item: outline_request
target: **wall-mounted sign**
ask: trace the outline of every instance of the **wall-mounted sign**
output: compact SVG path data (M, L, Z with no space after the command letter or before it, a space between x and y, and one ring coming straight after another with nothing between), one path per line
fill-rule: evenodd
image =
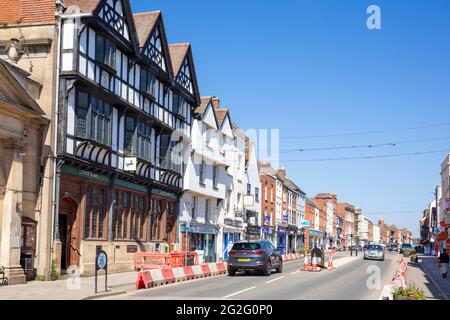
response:
M254 196L250 195L244 195L243 199L244 205L244 207L250 207L254 205Z
M135 157L125 157L124 160L124 171L136 171L137 165L137 158Z
M136 253L138 248L137 249L137 245L127 245L127 253Z
M301 226L304 227L310 227L311 225L311 221L307 220L301 220Z
M229 219L225 218L227 219L224 219L224 224L230 226L241 228L242 226L242 222L237 220Z
M260 233L261 228L258 226L247 226L246 233L249 235L259 235Z
M284 215L283 216L283 221L288 222L289 218L289 216L290 215L286 214Z
M190 233L209 234L213 234L217 235L218 231L218 227L211 226L194 223L191 222L189 227L188 227L184 224L183 223L180 227L180 231L183 233L187 233L186 232Z
M270 225L271 217L269 215L265 215L267 216L264 216L264 224L266 225Z

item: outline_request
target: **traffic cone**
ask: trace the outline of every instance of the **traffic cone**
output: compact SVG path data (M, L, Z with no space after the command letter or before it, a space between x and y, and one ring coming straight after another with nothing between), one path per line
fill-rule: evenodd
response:
M312 267L311 271L316 272L318 271L317 266L317 260L315 255L314 253L312 260Z
M328 261L327 269L334 269L333 260L332 255L330 255L330 257Z
M304 259L303 271L309 271L308 255L306 253Z

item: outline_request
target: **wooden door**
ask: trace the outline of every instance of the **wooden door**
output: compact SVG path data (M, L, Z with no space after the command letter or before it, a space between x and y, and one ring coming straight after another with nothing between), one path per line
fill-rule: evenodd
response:
M60 203L60 214L65 214L66 218L65 243L62 243L65 247L66 256L61 258L66 259L66 266L79 266L80 250L80 235L78 213L78 206L76 202L70 199L63 199Z

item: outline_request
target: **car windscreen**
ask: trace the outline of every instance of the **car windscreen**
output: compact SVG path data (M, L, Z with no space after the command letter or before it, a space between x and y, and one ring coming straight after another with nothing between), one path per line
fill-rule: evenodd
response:
M382 247L378 245L370 245L369 247L368 245L368 250L382 250Z
M258 243L235 243L232 248L232 250L257 250L261 249L261 245Z
M411 244L404 244L401 246L405 248L406 247L411 248L412 247Z

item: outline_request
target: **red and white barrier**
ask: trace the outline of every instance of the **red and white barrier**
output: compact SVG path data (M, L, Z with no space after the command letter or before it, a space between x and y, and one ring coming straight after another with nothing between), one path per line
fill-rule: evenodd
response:
M406 273L408 264L406 259L403 259L399 266L398 267L393 279L393 281L394 287L399 288L407 288L408 283L407 282L406 277Z
M168 284L196 279L213 276L221 275L227 273L226 263L207 263L209 264L196 265L192 266L162 269L153 269L139 272L137 281L136 282L136 289L149 288Z
M286 254L282 255L282 258L284 262L288 261L299 260L297 259L301 259L305 256L303 254L295 253L296 254L288 253L290 254Z

